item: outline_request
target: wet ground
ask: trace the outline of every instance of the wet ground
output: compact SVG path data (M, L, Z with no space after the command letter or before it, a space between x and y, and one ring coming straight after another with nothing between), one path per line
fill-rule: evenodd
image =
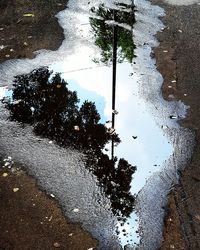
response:
M3 158L11 156L14 162L22 164L28 173L34 176L42 188L56 197L65 215L73 222L78 222L98 240L100 249L134 249L140 243L139 249L156 249L161 245L163 220L168 194L172 186L177 185L181 169L190 158L194 136L190 130L180 127L177 121L184 118L188 108L181 101L177 102L174 91L177 81L177 65L169 60L174 50L161 47L156 51L159 66L165 80L169 79L173 86L163 88L164 95L168 95L169 101L164 101L159 91L162 85L162 77L156 68L152 48L159 45L154 36L158 31L162 31L165 27L158 18L164 15L164 10L145 1L135 2L135 9L131 2L126 3L69 1L67 9L58 14L59 22L64 31L65 39L58 51L42 51L33 59L8 61L1 66L1 98L5 97L1 106L1 139L0 152ZM184 250L185 244L181 238L180 225L178 219L174 226L177 231L176 238L180 239L176 246ZM41 43L47 48L59 43L44 34L43 37L51 44ZM171 199L169 221L174 220L177 214L173 215L175 199ZM35 18L35 11L31 10L22 16L26 19ZM168 60L168 72L175 72L171 77L161 67ZM83 238L85 245L90 244L91 237L87 236ZM26 42L25 46L32 52L35 48ZM51 34L60 41L61 35ZM165 56L160 60L161 49ZM78 244L81 250L85 247ZM61 2L55 4L61 7ZM177 32L182 34L182 28ZM17 53L12 58L18 58ZM170 243L169 248L175 245ZM15 52L11 47L10 52Z
M0 195L1 199L0 214L1 223L0 226L1 233L0 242L0 249L60 249L72 249L76 250L80 249L93 249L97 246L97 241L91 238L88 233L84 232L80 226L71 223L65 219L60 208L55 200L53 193L48 196L39 189L34 179L27 176L20 166L13 165L11 169L7 167L0 170Z
M174 6L167 5L162 2L154 1L164 7L166 11L166 16L164 20L167 26L166 30L161 34L158 37L161 42L161 46L156 52L156 57L158 60L158 68L165 77L163 92L165 98L168 99L169 95L173 94L174 98L183 100L190 108L188 116L182 123L182 126L192 128L196 136L196 144L192 158L189 164L187 164L185 170L181 172L180 185L175 188L175 191L170 194L169 199L169 214L166 218L165 237L165 241L162 249L169 249L171 245L178 249L199 249L199 198L199 131L199 56L199 46L196 42L199 38L199 13L200 9L198 4L192 5L190 4L200 1L167 1L179 4ZM162 50L168 50L168 56L163 56ZM176 77L176 82L172 83L171 80ZM171 84L172 88L168 88Z

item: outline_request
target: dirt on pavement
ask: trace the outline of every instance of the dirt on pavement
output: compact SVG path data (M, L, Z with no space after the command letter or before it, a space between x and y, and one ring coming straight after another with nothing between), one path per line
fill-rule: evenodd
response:
M196 4L187 6L171 6L166 4L161 0L153 0L152 2L164 8L166 12L166 16L162 19L166 26L165 30L157 35L160 45L155 51L158 69L164 77L164 83L162 89L163 95L166 100L181 100L190 107L188 115L181 123L182 126L192 129L195 133L196 137L196 143L191 162L186 165L180 176L180 184L173 190L169 196L167 213L166 213L163 244L161 250L176 249L183 249L200 250L200 167L200 134L199 130L200 126L200 107L199 103L200 89L199 85L200 77L200 45L199 41L200 37L200 5Z
M27 0L0 0L0 8L1 12L0 19L0 63L4 61L9 59L22 58L34 58L34 52L41 49L45 49L56 50L61 44L64 38L62 29L59 25L56 17L55 16L58 12L66 8L67 0L33 0L35 1Z
M25 250L29 249L40 250L50 249L79 250L95 249L98 242L94 239L77 224L70 223L64 216L60 207L55 199L47 196L37 185L36 180L30 177L22 170L18 170L14 167L12 170L0 168L0 250ZM0 64L6 60L18 58L33 58L35 51L42 49L57 50L61 44L64 38L63 32L55 16L60 11L66 7L66 0L0 0L0 7L1 11L0 20Z
M26 175L26 173L16 166L12 166L11 170L7 168L0 169L0 198L1 202L0 211L0 249L3 250L22 250L33 249L42 250L57 249L84 250L93 249L97 246L97 241L91 237L88 233L83 230L80 225L70 223L70 222L65 219L60 208L57 203L52 194L48 196L38 188L36 181L32 178Z

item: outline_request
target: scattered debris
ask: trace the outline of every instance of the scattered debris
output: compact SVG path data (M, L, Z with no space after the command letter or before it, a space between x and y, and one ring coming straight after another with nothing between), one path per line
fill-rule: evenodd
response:
M13 188L13 192L18 192L19 190L19 188Z
M119 113L117 110L112 110L112 113L116 115Z
M76 207L73 211L73 212L78 213L79 211L78 207L77 209Z
M53 216L50 216L49 220L48 221L50 222L52 220Z
M18 104L23 101L20 99L18 100L16 100L11 103L14 105Z
M178 31L179 33L183 33L183 31L179 29Z
M167 129L170 128L166 125L162 125L161 128L163 129Z
M171 119L177 119L179 117L172 115L168 117Z
M109 132L112 136L115 132L115 129L113 128L109 128L108 130L108 134Z
M54 194L50 194L51 197L54 198L55 198L55 195Z
M32 13L26 13L22 15L25 17L32 17L36 16Z
M53 244L55 248L59 248L60 246L61 245L57 242L56 242Z
M168 97L168 98L173 99L176 97L172 94L171 93Z
M167 50L163 50L164 53L167 53L169 51Z
M8 58L11 56L8 54L6 54L5 57Z
M28 46L28 43L26 42L22 43L26 46Z
M7 47L3 45L0 45L0 50L2 50Z
M74 128L74 130L79 131L80 129L81 128L77 125L75 125Z
M175 80L170 81L173 83L174 83L178 82Z
M67 236L72 237L73 235L73 233L71 233Z
M8 176L8 172L7 174L6 172L2 174L3 177L7 177Z

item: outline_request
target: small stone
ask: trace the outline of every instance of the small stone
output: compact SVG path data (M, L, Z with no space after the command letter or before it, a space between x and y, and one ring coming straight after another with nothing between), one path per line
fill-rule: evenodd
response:
M172 88L171 84L170 86L169 84L168 88Z
M173 83L174 83L178 82L175 80L170 81Z
M71 233L70 232L69 237L72 237L73 235L73 233Z
M95 248L91 247L93 248L86 249L89 250L93 250Z
M26 46L28 46L28 43L26 42L22 43Z
M61 245L57 242L56 242L53 244L55 248L59 248L60 246Z
M179 33L183 33L183 31L179 29L178 31Z
M187 94L184 94L184 96L187 96Z
M53 142L54 141L49 141L49 144L52 144Z
M6 54L5 57L8 58L11 56L8 54Z
M55 195L54 194L50 194L51 197L54 198L55 198Z
M13 188L13 192L18 192L19 190L19 188Z
M14 50L15 49L10 49L10 52L13 52Z
M170 245L170 249L175 249L175 246L174 245Z
M169 51L167 50L163 50L164 53L167 53Z
M73 212L78 213L79 211L78 207L77 209L76 207L73 211Z
M1 176L6 177L8 176L8 173L4 172L6 173L2 173L4 174Z

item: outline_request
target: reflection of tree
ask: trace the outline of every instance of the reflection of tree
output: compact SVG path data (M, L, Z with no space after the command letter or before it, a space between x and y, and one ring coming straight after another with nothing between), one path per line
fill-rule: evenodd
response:
M101 151L109 141L114 140L115 143L119 143L120 140L117 134L111 135L103 124L99 123L100 116L96 109L95 104L86 100L79 109L77 105L79 101L77 97L77 93L69 90L65 81L61 79L60 74L51 75L54 73L46 68L40 68L26 75L22 75L15 77L13 93L12 98L5 100L6 106L9 110L11 119L23 123L32 124L35 134L52 139L60 145L65 147L72 146L83 151L87 155L86 160L86 165L97 177L105 192L110 199L112 204L113 212L119 215L128 216L132 211L134 203L134 198L130 193L130 185L133 174L137 168L131 166L126 160L120 159L116 168L116 161L110 160L108 156Z
M100 61L106 63L112 60L113 38L113 29L111 25L104 21L108 21L114 20L118 23L128 25L132 27L135 22L135 18L134 13L133 6L127 6L125 4L126 9L129 7L130 11L129 12L121 10L121 11L117 10L113 10L105 7L104 4L101 4L98 9L92 8L91 11L95 13L101 19L91 17L90 22L95 38L95 43L101 50L101 57ZM135 46L133 40L133 35L131 30L118 26L118 37L117 41L119 49L118 50L118 62L122 62L125 58L131 63L134 57L134 52Z

